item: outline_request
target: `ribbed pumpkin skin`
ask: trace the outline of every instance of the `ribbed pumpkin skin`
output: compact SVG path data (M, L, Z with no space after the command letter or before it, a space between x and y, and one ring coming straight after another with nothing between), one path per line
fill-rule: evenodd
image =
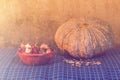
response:
M95 18L82 18L80 19L72 19L63 24L63 25L59 27L55 35L55 41L57 45L61 50L65 50L69 52L70 55L76 58L90 58L96 55L102 54L105 51L111 48L113 43L114 38L113 35L111 27L103 21L99 19Z

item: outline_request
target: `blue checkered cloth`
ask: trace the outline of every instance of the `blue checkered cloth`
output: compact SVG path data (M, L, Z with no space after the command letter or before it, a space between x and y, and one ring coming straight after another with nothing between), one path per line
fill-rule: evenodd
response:
M0 80L120 80L120 48L113 49L108 52L103 56L87 60L83 60L86 61L101 61L102 63L101 65L87 66L83 65L80 67L72 66L72 65L67 63L63 61L64 57L62 56L56 55L54 59L49 62L50 63L46 65L36 66L30 66L26 65L21 61L16 53L17 49L15 48L1 48L0 51Z

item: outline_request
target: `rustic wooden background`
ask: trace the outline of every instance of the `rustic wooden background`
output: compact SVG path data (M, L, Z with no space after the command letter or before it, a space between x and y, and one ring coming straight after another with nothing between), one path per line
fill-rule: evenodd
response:
M35 41L40 43L44 42L49 44L53 46L54 47L55 46L54 37L55 32L59 26L69 19L72 18L80 17L85 16L97 17L107 22L112 26L114 34L115 34L115 43L120 43L120 0L0 0L0 47L14 47L18 46L21 42L31 42Z

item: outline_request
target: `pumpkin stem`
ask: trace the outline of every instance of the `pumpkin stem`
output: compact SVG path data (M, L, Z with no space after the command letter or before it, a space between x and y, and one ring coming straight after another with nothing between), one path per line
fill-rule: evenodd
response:
M87 27L89 24L87 23L83 23L83 25Z
M87 23L80 23L77 25L81 28L84 27L88 27L90 25Z

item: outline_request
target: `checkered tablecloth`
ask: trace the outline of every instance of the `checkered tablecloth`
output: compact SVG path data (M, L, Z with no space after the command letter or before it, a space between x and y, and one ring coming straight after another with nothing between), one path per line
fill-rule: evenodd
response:
M101 61L102 63L101 65L87 66L83 65L80 67L72 66L72 65L67 63L63 61L64 57L62 56L56 55L54 59L49 62L49 64L37 66L30 66L23 64L21 60L19 58L17 54L16 55L17 48L1 48L0 51L0 80L120 80L120 48L113 49L108 51L104 56L99 57L87 60L83 60L86 61Z

